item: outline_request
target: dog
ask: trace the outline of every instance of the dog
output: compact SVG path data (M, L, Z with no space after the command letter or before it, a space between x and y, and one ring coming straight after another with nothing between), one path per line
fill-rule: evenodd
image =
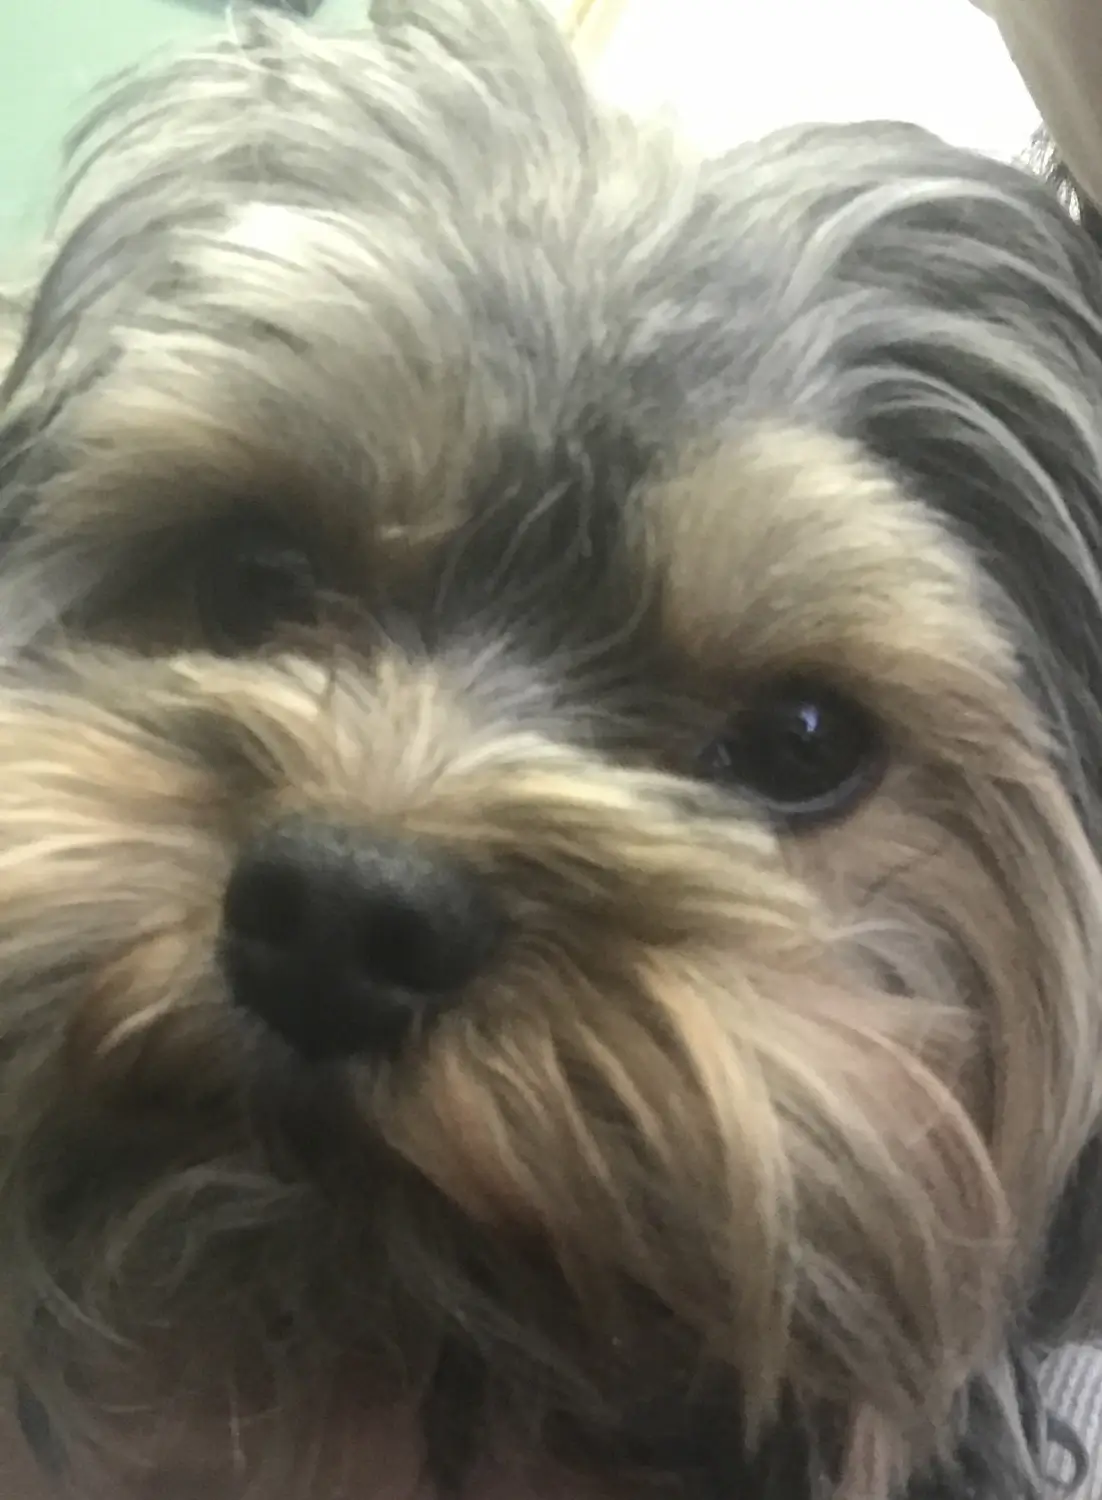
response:
M237 1500L615 1500L1038 1500L1059 1459L1085 1457L1040 1397L1038 1361L1096 1324L1102 1220L1102 721L1102 259L1051 183L893 123L792 128L714 160L598 101L538 0L380 2L359 35L323 36L273 14L242 18L226 41L119 82L77 135L44 270L13 313L0 423L0 1346L25 1430L60 1496Z

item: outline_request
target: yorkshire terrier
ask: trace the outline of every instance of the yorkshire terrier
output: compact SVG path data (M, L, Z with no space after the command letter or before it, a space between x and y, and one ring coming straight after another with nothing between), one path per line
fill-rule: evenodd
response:
M1092 1320L1102 1260L1102 719L1102 257L1051 184L897 124L792 129L715 160L596 101L539 0L379 4L362 35L326 37L264 13L225 43L121 82L76 138L48 265L16 315L0 420L0 1348L24 1425L58 1494L89 1500L639 1500L1035 1500L1073 1437L1046 1414L1037 1361Z

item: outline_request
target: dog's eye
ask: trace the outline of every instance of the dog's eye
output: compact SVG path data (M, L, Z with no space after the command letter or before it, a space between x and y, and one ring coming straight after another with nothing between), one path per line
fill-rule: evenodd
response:
M873 785L883 764L882 741L874 718L856 702L832 688L802 679L788 679L761 689L739 712L722 735L707 748L701 768L710 779L738 788L766 807L771 814L795 825L839 816L849 810Z
M274 528L255 526L225 528L205 552L196 572L196 606L205 635L214 648L225 653L259 648L279 627L310 624L317 618L318 586L315 571L306 553Z

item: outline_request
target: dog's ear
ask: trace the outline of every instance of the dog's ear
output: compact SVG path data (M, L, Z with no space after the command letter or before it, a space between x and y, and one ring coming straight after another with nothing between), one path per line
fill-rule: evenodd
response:
M1030 1335L1039 1345L1050 1346L1095 1330L1102 1312L1102 1137L1096 1136L1084 1149L1054 1213L1028 1317Z
M1039 1343L1049 1345L1096 1330L1102 1320L1102 1137L1096 1137L1087 1144L1057 1206L1045 1248L1040 1275L1029 1312L1029 1327ZM1102 259L1102 213L1083 192L1060 157L1046 131L1037 132L1026 160L1033 170L1052 185L1072 217L1076 218ZM1079 634L1088 636L1092 650L1098 652L1098 639L1081 628L1084 615L1076 619ZM1087 527L1084 535L1097 538L1097 527Z

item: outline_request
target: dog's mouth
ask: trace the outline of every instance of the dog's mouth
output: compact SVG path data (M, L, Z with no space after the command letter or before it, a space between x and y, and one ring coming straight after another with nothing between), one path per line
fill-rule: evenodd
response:
M260 1029L239 1077L240 1141L273 1198L285 1189L294 1216L262 1225L259 1197L251 1208L230 1177L231 1166L201 1160L204 1138L163 1101L112 1112L113 1135L66 1150L66 1181L49 1208L54 1242L85 1238L97 1219L118 1239L122 1213L189 1172L194 1180L146 1244L134 1219L133 1266L118 1264L131 1336L142 1341L161 1313L153 1280L179 1275L184 1301L209 1321L212 1309L226 1308L226 1351L236 1357L258 1328L249 1314L234 1328L233 1296L260 1305L274 1293L298 1304L266 1311L264 1341L318 1355L310 1330L326 1318L320 1369L341 1341L373 1372L364 1379L364 1430L372 1425L388 1380L415 1416L423 1478L410 1484L409 1496L535 1496L619 1493L625 1486L686 1497L731 1493L792 1500L803 1493L807 1452L801 1426L785 1406L753 1446L744 1439L739 1391L728 1363L700 1361L699 1337L643 1289L622 1286L617 1314L582 1309L550 1247L525 1223L481 1225L387 1140L386 1115L364 1106L381 1069L310 1060ZM41 1387L33 1370L19 1394L18 1421L40 1467L63 1480L85 1462L79 1436L55 1418L49 1374ZM507 1450L522 1448L520 1477L503 1482ZM209 1260L185 1267L194 1235L202 1237ZM101 1155L112 1164L113 1190L96 1171ZM84 1370L75 1384L95 1393L97 1373ZM364 1449L358 1461L377 1473L378 1456ZM318 1291L318 1304L303 1305L307 1280ZM114 1191L116 1220L101 1218ZM167 1355L180 1347L174 1322ZM204 1173L216 1191L202 1199ZM334 1445L360 1442L335 1433ZM243 1235L252 1249L233 1248Z
M752 1442L747 1441L737 1390L727 1374L713 1380L703 1371L690 1386L677 1390L673 1384L620 1410L615 1427L586 1427L567 1414L545 1413L539 1430L502 1429L496 1424L487 1372L470 1350L446 1344L421 1395L411 1402L356 1405L355 1395L344 1392L329 1426L311 1431L319 1478L333 1470L357 1475L356 1494L366 1500L395 1495L423 1500L549 1500L647 1495L663 1500L712 1500L716 1495L753 1496L755 1500L802 1500L811 1494L814 1473L839 1475L844 1459L844 1433L832 1444L829 1425L816 1432L813 1445L807 1417L786 1394L768 1428ZM179 1495L182 1500L240 1495L251 1460L245 1440L236 1458L241 1471L234 1479L209 1464L210 1433L195 1429L189 1450L165 1453L155 1472L138 1473L136 1485L125 1477L125 1454L114 1468L110 1455L97 1457L94 1464L109 1476L109 1489L89 1488L89 1494L117 1497ZM36 1388L22 1380L16 1386L15 1416L25 1444L48 1482L65 1486L73 1482L85 1460L78 1440L72 1444Z

